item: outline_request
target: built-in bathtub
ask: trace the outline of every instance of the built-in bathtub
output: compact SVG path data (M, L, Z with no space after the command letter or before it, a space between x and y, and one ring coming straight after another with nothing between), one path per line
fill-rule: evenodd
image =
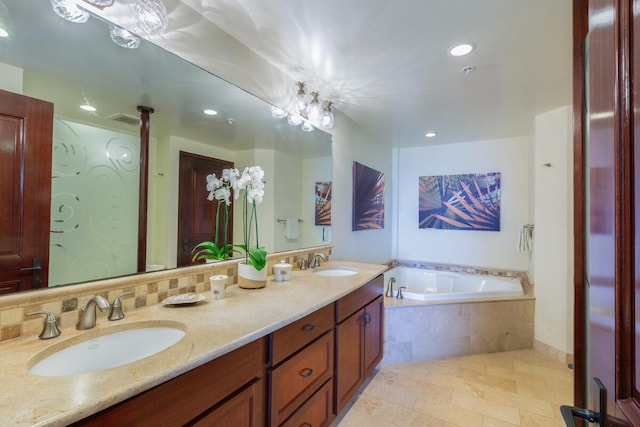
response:
M534 305L536 300L524 290L520 279L514 278L431 270L409 267L395 267L384 274L385 288L393 277L394 297L385 297L385 354L382 364L402 363L505 351L533 348ZM403 299L396 298L398 287L403 287Z
M484 275L465 274L406 267L400 266L385 272L385 283L387 287L391 279L395 296L400 287L404 288L402 292L404 298L425 301L437 301L471 299L480 299L506 297L519 297L524 295L520 279L514 278L507 278Z

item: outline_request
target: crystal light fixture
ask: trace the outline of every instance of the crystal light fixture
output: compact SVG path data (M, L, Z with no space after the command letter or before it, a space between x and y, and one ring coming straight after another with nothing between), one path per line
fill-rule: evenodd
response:
M0 38L11 38L13 34L13 20L9 11L6 5L0 0Z
M168 25L168 19L166 7L164 5L161 0L138 0L135 4L134 8L136 15L138 28L144 33L152 35L162 34L166 29Z
M334 124L334 115L331 109L333 102L331 101L325 101L323 110L320 124L323 128L328 129L332 128Z
M322 115L322 107L319 100L318 101L319 93L316 91L311 92L312 99L308 106L308 118L311 123L317 126L320 124L320 120Z
M293 107L295 112L302 115L306 114L308 106L306 99L305 87L305 83L300 81L295 83L298 87L298 91L294 99L294 105Z
M332 101L321 101L319 98L319 92L315 91L311 92L311 100L307 102L304 82L296 82L298 90L294 98L289 112L275 106L271 106L271 113L273 117L278 119L286 117L289 124L293 126L301 125L303 131L310 132L314 130L314 127L329 129L333 127L334 123L334 116L331 110Z
M111 40L116 44L124 48L135 49L139 47L140 43L140 38L136 35L127 30L112 23L109 27Z
M72 0L50 0L53 9L56 14L61 17L71 22L78 23L85 23L89 18L89 13L77 6L77 4Z

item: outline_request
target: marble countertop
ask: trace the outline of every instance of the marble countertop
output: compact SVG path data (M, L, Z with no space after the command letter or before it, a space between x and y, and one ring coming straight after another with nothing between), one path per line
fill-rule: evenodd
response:
M43 341L34 336L25 336L0 344L3 368L0 374L0 385L4 395L0 403L0 425L25 426L62 426L81 419L153 387L270 333L346 295L386 270L386 266L342 261L328 261L322 268L341 266L357 269L358 273L352 276L330 277L314 274L312 270L293 270L290 282L276 282L271 275L265 288L254 290L241 289L236 285L228 286L225 299L212 300L208 291L206 300L193 305L171 306L159 304L126 312L124 320L109 322L104 315L99 317L96 328L86 331L78 331L73 328L64 328L60 337ZM186 329L186 335L176 344L154 355L129 364L97 372L59 377L45 377L32 374L28 371L29 361L49 348L66 340L77 340L80 335L114 328L123 329L136 322L168 322L182 323Z

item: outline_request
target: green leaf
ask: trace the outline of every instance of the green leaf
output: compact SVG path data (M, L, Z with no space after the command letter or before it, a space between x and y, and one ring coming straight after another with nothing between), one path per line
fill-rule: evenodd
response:
M258 271L262 270L266 265L267 250L264 246L259 248L250 248L248 252L249 252L249 258L248 263L254 267Z

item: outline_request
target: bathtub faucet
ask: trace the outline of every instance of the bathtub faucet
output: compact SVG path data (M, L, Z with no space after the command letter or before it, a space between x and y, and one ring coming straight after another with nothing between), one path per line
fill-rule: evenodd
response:
M392 298L393 296L393 285L395 282L396 281L394 277L392 277L388 280L388 284L385 293L385 297L389 297Z
M403 299L404 297L402 293L402 289L407 289L406 287L402 286L398 288L398 292L396 298L399 299Z

